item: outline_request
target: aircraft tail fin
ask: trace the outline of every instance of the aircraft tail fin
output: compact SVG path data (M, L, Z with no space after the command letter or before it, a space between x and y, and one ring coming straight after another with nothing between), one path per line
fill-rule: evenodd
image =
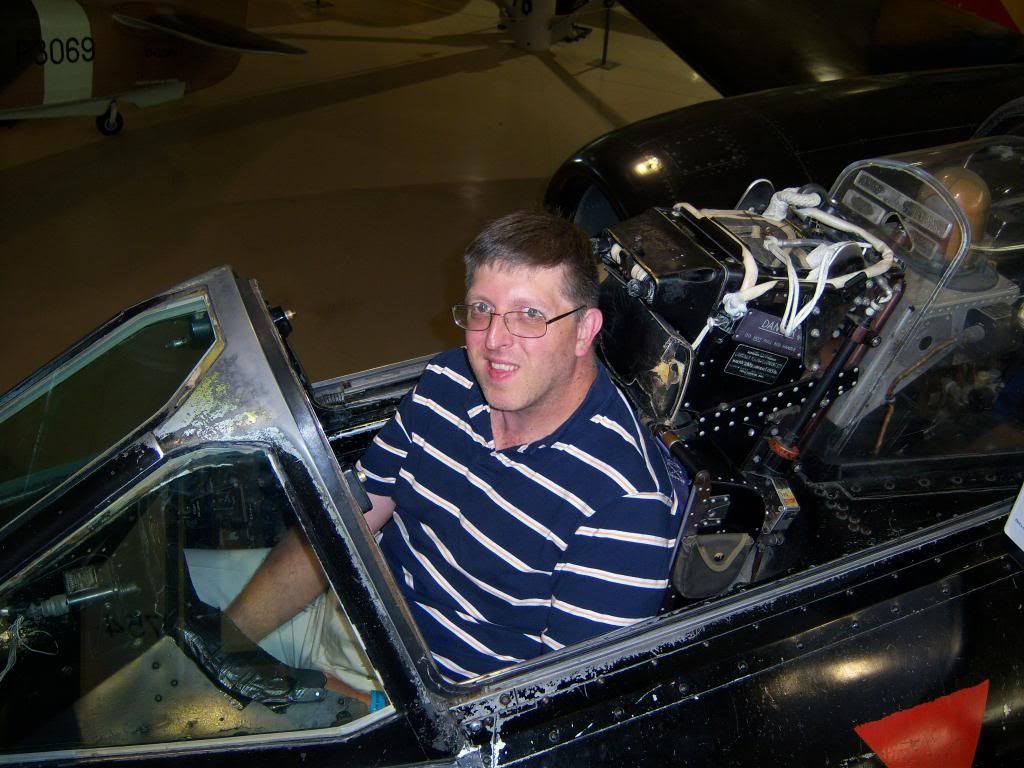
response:
M143 17L116 13L112 16L118 23L133 29L153 31L188 40L201 45L241 53L272 54L303 54L305 50L224 22L207 17L185 13L159 13Z

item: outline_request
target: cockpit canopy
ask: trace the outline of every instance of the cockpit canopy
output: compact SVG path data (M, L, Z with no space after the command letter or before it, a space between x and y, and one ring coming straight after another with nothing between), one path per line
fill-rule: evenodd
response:
M946 275L945 283L956 282L960 290L984 290L995 283L995 267L1024 253L1024 140L1014 137L996 137L857 162L848 167L837 179L828 197L838 204L839 213L888 241L911 269L932 276Z

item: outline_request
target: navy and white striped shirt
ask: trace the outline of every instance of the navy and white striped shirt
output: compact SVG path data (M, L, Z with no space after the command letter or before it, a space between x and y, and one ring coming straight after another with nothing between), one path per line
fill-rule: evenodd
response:
M464 349L458 348L433 358L417 385L360 460L368 491L395 499L395 517L382 530L381 547L440 669L452 680L467 679L654 615L662 602L669 576L670 560L681 517L661 453L600 364L596 381L575 413L550 436L531 444L495 451L488 407L472 374Z

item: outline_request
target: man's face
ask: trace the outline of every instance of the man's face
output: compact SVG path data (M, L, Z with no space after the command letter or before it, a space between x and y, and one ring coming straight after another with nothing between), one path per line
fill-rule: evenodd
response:
M600 326L599 310L590 309L547 325L546 335L539 338L523 338L511 334L501 317L494 317L487 331L466 331L466 344L470 364L487 402L495 410L546 419L555 416L567 418L578 403L576 387L582 366L589 366L591 343ZM466 298L466 304L484 303L496 313L530 309L539 310L548 320L576 308L563 293L564 268L506 268L499 266L484 266L476 270Z

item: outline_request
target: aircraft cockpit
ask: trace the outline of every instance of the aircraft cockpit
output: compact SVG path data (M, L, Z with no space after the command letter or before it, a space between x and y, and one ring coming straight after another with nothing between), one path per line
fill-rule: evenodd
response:
M712 210L681 203L618 223L592 241L606 272L599 301L606 319L598 353L689 484L668 596L661 615L459 685L442 679L362 517L370 505L353 464L428 365L423 357L310 385L288 344L288 314L270 308L257 287L221 267L123 312L0 400L0 653L7 659L0 680L12 694L0 708L0 761L122 757L134 749L188 754L190 743L263 750L269 738L294 747L321 736L333 749L371 737L388 743L414 703L473 724L511 707L533 708L583 682L635 673L639 691L650 691L652 666L636 660L645 653L664 675L667 647L676 644L672 682L656 690L697 700L694 670L710 670L704 649L721 647L722 670L745 679L755 658L777 667L776 639L765 645L760 626L786 627L778 641L798 650L826 624L875 638L935 636L954 640L931 649L938 683L946 686L969 610L989 610L991 594L961 585L977 609L946 600L947 575L1013 580L999 526L1024 479L1024 373L1021 265L1024 201L1017 191L1024 141L999 138L851 164L832 186L776 190L767 181L754 181L734 210ZM295 617L255 644L222 621L224 611L274 546L301 528L329 587ZM908 584L934 586L936 611L894 630L864 616L899 608ZM888 691L910 689L919 670L890 657L888 638L880 666L896 674ZM197 658L195 638L218 640L237 660L221 666L213 653ZM614 720L623 698L606 690L601 708ZM800 611L836 600L846 607L800 619ZM328 637L316 629L334 615L339 630ZM301 639L301 655L277 632Z
M601 296L606 322L601 353L637 406L695 480L674 581L683 598L699 598L849 552L983 502L1012 496L1020 485L1024 419L1024 360L1021 356L1024 197L1020 189L1024 141L993 138L856 163L846 169L827 193L821 186L775 191L765 179L752 184L735 210L708 210L681 203L620 223L595 242L608 274Z

